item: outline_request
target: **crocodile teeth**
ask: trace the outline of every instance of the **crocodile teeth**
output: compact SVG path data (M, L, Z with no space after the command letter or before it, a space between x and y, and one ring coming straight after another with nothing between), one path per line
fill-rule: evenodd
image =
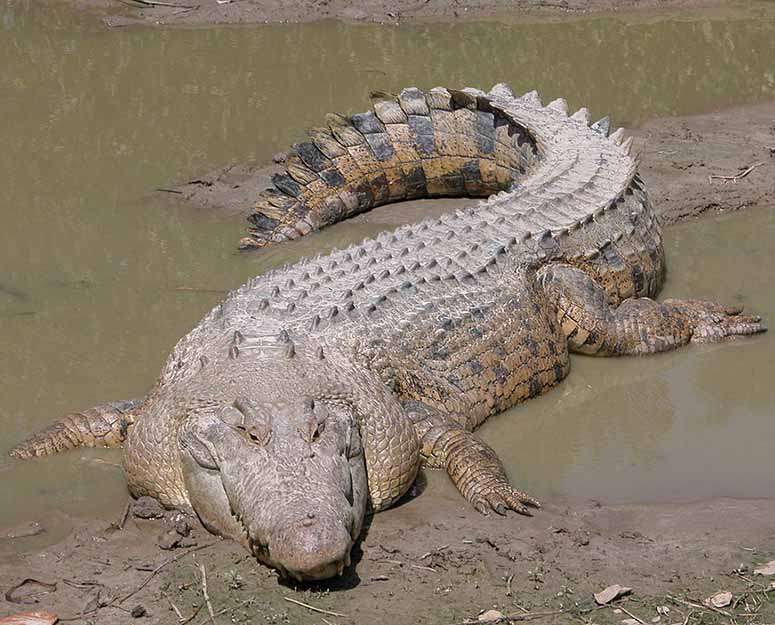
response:
M625 150L628 155L630 155L632 151L633 141L633 137L628 137L622 144L622 148Z
M591 119L590 114L587 108L582 107L571 116L572 119L583 122L585 125L589 125Z
M568 115L568 108L567 101L562 98L557 98L549 103L546 107L561 113L564 115Z
M608 136L610 129L610 116L605 116L590 126L592 129L604 136Z
M611 134L609 138L616 144L621 145L624 140L625 134L623 128L618 128L615 132Z

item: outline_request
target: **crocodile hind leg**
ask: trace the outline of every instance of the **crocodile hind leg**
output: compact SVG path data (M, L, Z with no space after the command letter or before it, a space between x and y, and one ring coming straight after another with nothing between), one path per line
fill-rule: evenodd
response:
M126 438L129 427L134 423L135 417L133 411L140 406L143 400L124 400L96 406L83 411L67 414L46 428L32 435L9 451L9 455L16 458L25 459L50 455L81 446L92 447L118 447Z
M494 451L470 432L462 428L458 421L419 401L405 401L404 407L407 414L415 425L420 439L422 456L426 467L445 469L458 490L480 513L487 515L491 510L502 515L509 509L528 516L533 516L527 506L540 507L540 503L535 499L511 486L502 464Z
M670 299L660 302L645 298L628 298L616 306L612 306L603 288L585 272L570 266L558 264L548 266L540 271L539 279L549 300L556 307L558 319L572 351L588 354L608 356L657 353L670 350L691 342L715 342L730 336L755 334L766 330L759 316L741 315L742 307L730 307L707 301Z

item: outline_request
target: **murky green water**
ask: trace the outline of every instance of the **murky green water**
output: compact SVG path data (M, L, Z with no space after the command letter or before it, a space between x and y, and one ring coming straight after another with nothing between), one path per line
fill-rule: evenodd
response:
M775 20L759 7L724 16L686 13L672 18L593 18L541 23L429 25L401 28L328 24L199 30L107 29L40 2L21 2L0 7L0 450L63 412L111 399L142 395L152 384L170 347L221 297L216 293L301 253L376 232L375 225L345 226L297 245L254 256L234 253L242 223L185 209L169 209L147 195L152 190L231 161L262 160L289 144L328 110L361 110L370 90L441 84L486 86L508 80L519 90L538 89L547 99L563 95L574 106L587 105L596 116L611 112L619 123L633 123L655 115L680 114L771 98L775 92ZM509 461L520 482L544 497L557 493L611 500L676 499L714 495L773 495L766 445L773 435L772 352L774 335L730 346L693 349L655 359L607 361L574 360L574 373L561 389L489 424L483 433ZM668 232L672 272L669 292L742 300L774 318L772 267L773 213L758 211ZM117 515L125 492L119 471L94 459L117 462L117 453L84 451L25 465L0 459L0 526L60 511Z

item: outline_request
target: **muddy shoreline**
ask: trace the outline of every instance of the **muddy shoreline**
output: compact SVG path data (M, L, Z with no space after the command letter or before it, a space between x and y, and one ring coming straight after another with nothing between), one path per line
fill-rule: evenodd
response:
M441 474L429 474L416 487L415 496L394 509L376 516L365 534L352 569L333 583L298 588L281 584L271 571L255 563L238 545L217 541L198 526L170 552L157 545L170 546L171 519L138 519L132 512L115 519L70 519L67 537L49 545L42 536L25 536L25 528L0 528L0 615L44 608L76 622L110 624L133 622L178 623L196 613L191 623L209 622L200 565L208 572L209 598L218 622L318 624L377 623L410 624L449 625L476 618L481 611L492 609L511 615L550 612L541 622L619 624L630 612L643 623L728 623L728 616L702 607L702 599L726 589L740 600L728 614L746 615L745 622L766 623L775 620L775 606L767 578L751 576L754 567L775 557L775 500L716 500L679 504L601 505L595 502L552 500L533 519L481 517L462 500ZM642 158L641 171L661 218L669 225L711 211L733 211L756 205L772 206L775 195L775 103L766 103L698 116L654 119L631 131ZM204 210L220 210L238 220L273 167L234 164L161 194ZM359 216L359 220L392 225L456 207L460 201L405 203ZM612 608L596 609L590 595L615 582L633 588L633 594ZM29 577L55 586L22 589L8 599L6 592ZM757 166L735 182L708 176L733 176ZM327 612L322 613L291 602L289 598ZM37 520L45 531L48 520Z
M681 8L719 7L726 4L717 0L438 0L367 0L356 2L348 0L226 0L222 2L194 0L169 0L158 4L153 0L59 0L79 9L100 17L107 26L116 27L143 24L191 26L202 26L226 24L297 23L332 19L353 22L367 22L391 24L431 21L485 20L506 20L520 17L527 13L546 16L562 16L590 13L602 13L618 11L642 11Z

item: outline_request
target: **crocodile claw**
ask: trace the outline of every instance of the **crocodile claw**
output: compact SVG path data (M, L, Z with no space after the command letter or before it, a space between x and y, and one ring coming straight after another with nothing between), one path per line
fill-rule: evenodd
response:
M742 306L737 305L731 306L700 300L666 300L666 304L676 309L688 318L693 327L691 341L700 343L717 342L727 337L751 335L766 331L767 327L763 324L760 315L744 315Z
M486 487L472 499L472 503L477 511L486 516L492 511L501 516L506 516L508 509L525 516L534 516L528 506L540 508L540 502L526 494L513 488L506 481L499 481Z

